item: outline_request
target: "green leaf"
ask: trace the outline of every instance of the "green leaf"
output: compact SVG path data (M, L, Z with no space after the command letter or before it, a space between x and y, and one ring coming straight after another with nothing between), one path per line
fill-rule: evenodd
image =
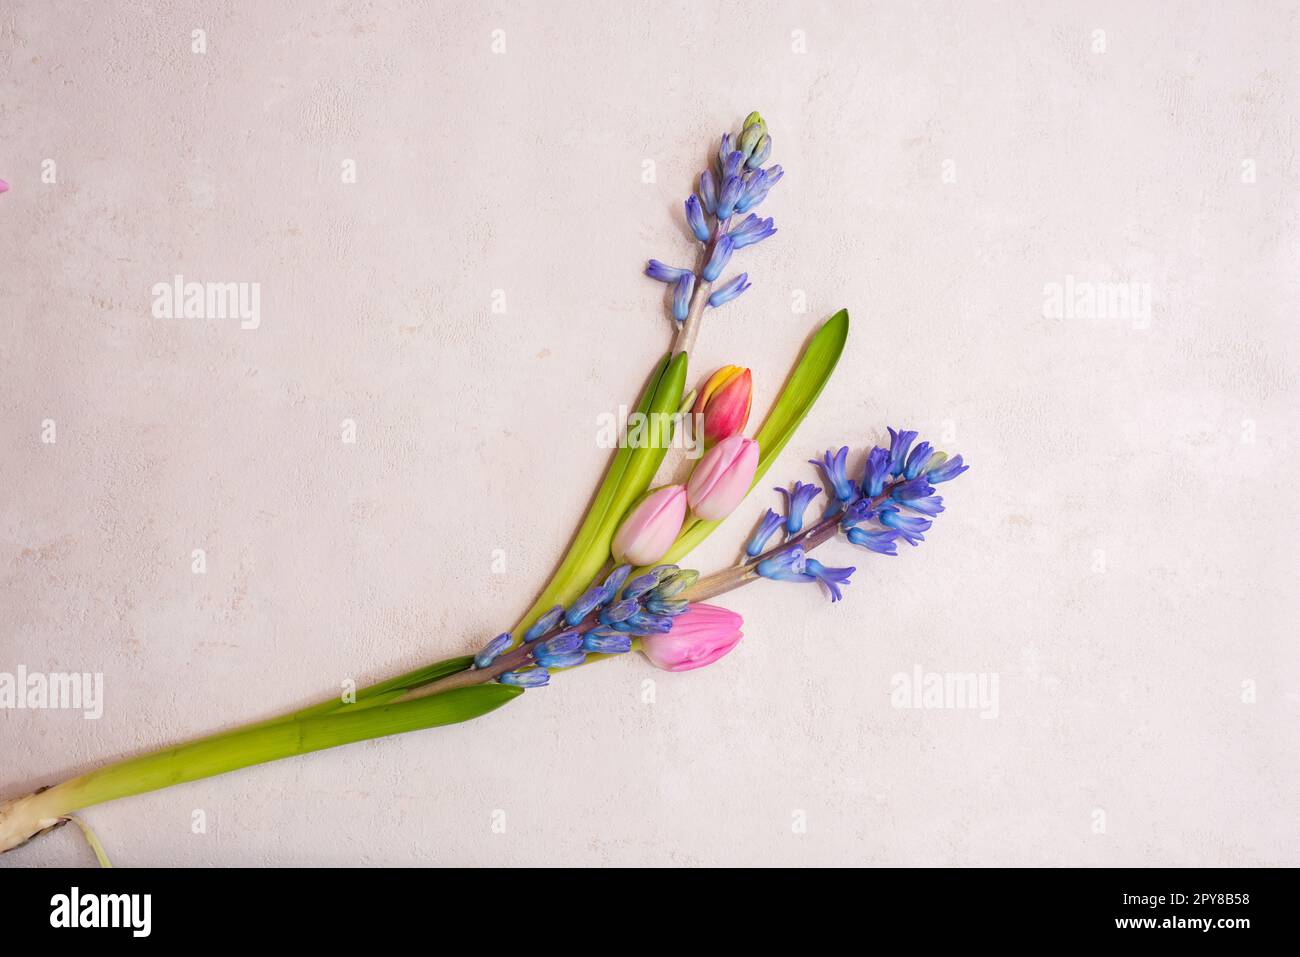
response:
M751 489L756 486L775 459L784 448L817 399L833 371L843 351L848 332L849 318L847 310L842 309L824 323L812 338L755 438L760 447L760 458ZM676 563L707 537L722 521L702 521L696 520L685 527L662 562Z
M488 713L516 698L524 690L496 682L459 688L406 701L312 717L290 719L254 725L129 759L68 781L38 795L41 801L60 809L59 815L94 804L198 779L273 760L360 741L465 721Z
M469 669L473 663L473 656L462 656L426 665L407 673L364 688L357 692L355 704L344 703L339 697L274 720L291 720L317 716L384 704L401 697L410 691L423 687L450 675Z
M395 677L358 690L355 702L344 702L340 696L335 696L297 711L239 727L223 734L240 734L252 728L266 727L302 719L358 710L396 701L411 691L424 687L442 678L468 669L473 664L473 656L461 656L429 664Z
M681 353L661 360L636 409L652 423L646 443L636 448L625 445L619 449L578 533L551 581L522 619L515 633L516 640L543 613L557 604L568 604L577 598L608 561L612 539L619 523L629 507L648 487L663 460L672 437L669 417L679 409L684 391L687 371L687 354Z

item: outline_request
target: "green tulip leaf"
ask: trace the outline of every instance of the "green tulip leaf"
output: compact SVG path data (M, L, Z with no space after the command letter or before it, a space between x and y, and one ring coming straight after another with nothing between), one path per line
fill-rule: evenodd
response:
M132 758L59 784L56 797L70 810L202 778L261 763L369 739L462 722L485 715L517 697L524 689L493 682L454 689L406 701L306 718L297 718L253 725Z

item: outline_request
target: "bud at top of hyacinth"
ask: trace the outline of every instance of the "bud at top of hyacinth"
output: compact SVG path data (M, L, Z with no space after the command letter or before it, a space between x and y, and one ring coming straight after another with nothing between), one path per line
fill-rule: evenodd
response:
M752 376L749 368L727 365L715 372L703 386L693 408L693 413L703 415L703 437L706 448L743 431L748 421L752 403Z

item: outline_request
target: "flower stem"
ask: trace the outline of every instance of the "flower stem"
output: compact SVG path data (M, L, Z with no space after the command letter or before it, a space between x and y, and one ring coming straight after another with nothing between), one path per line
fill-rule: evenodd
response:
M703 271L712 256L714 248L719 240L726 235L731 221L731 217L718 222L708 243L704 244L700 252L696 272L696 283L687 316L677 334L671 354L688 353L693 350L712 287L712 283L703 279Z
M806 552L835 536L841 515L838 513L800 532L796 535L737 566L733 566L699 579L679 596L693 602L703 601L712 598L759 579L756 568L760 562L778 555L797 545L802 545Z

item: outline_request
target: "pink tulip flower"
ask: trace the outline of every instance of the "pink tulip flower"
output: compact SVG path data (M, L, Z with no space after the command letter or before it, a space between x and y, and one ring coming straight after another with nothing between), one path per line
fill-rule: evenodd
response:
M653 565L668 552L684 522L687 506L687 489L679 484L656 489L629 511L615 534L612 545L613 556L618 564Z
M702 667L712 663L725 655L737 645L743 636L740 630L743 624L741 616L727 609L703 603L695 603L684 613L674 618L672 628L668 633L647 635L641 638L641 650L656 667L671 671L686 671Z
M687 486L687 499L692 511L698 518L710 521L719 520L729 515L746 495L753 481L759 459L759 446L754 440L736 434L724 440L703 456L693 471Z
M720 369L705 383L693 408L693 413L703 415L703 439L706 448L743 431L748 421L752 403L752 376L749 369L730 365Z

